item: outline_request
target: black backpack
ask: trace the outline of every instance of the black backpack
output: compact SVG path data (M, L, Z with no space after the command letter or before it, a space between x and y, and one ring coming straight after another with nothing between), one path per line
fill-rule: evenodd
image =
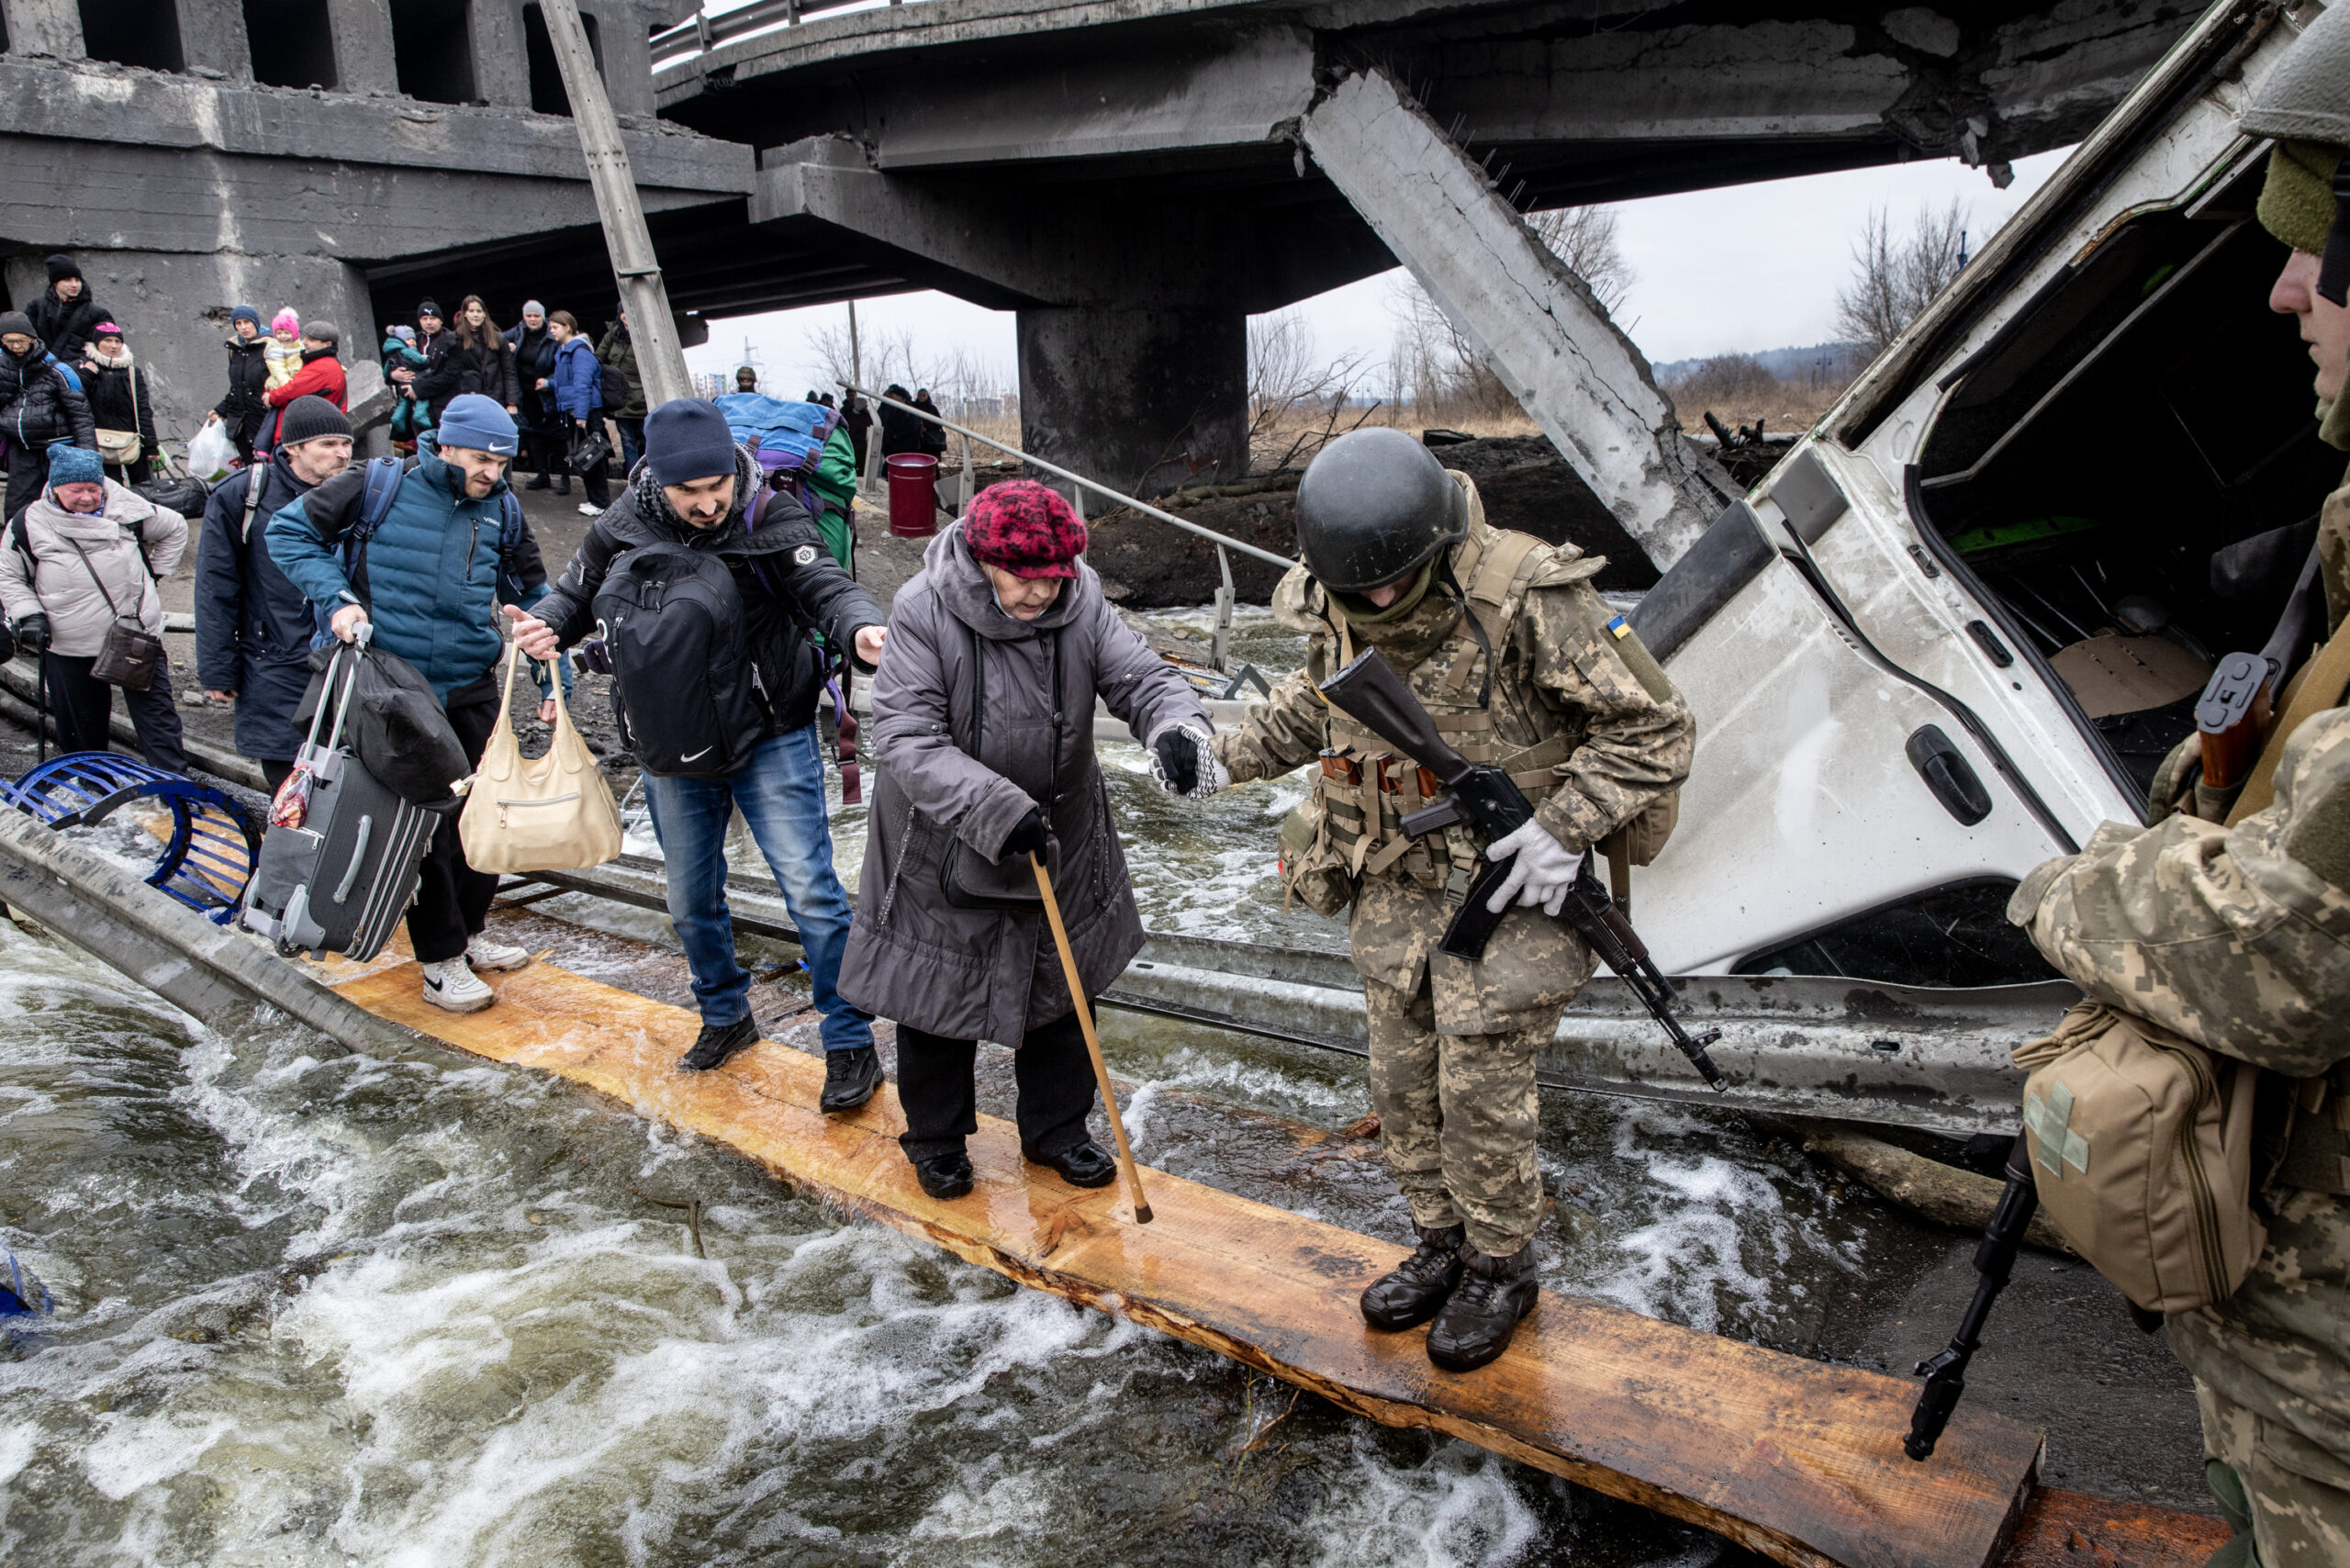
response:
M606 412L615 414L631 400L631 388L627 376L614 363L599 362L599 393L601 408Z
M612 701L619 732L644 771L659 776L720 778L740 767L767 734L769 716L755 663L750 655L744 607L731 571L719 555L679 543L659 543L631 549L613 565L593 601L593 610L613 669Z

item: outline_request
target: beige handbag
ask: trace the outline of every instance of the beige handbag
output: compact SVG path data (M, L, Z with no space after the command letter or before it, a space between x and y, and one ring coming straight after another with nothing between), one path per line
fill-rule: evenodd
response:
M2239 1288L2265 1245L2265 1226L2253 1207L2253 1114L2257 1070L2099 1002L2085 1002L2069 1010L2053 1035L2017 1049L2014 1060L2027 1071L2023 1120L2039 1200L2049 1219L2078 1252L2141 1309L2169 1315L2223 1301Z
M510 646L502 679L500 715L466 794L457 829L466 860L475 870L502 874L588 868L613 860L621 851L621 829L617 806L592 755L571 723L558 678L551 684L555 709L553 744L544 757L525 760L510 722L511 687L521 650Z
M136 428L127 431L99 428L94 431L96 446L104 462L126 467L137 462L141 452L141 439ZM135 364L130 370L129 383L135 426L138 421L138 373Z

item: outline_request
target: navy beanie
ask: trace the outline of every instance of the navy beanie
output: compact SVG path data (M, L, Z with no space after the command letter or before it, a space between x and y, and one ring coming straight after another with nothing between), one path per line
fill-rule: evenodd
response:
M230 315L230 325L232 332L237 320L249 319L258 329L261 325L261 319L257 311L252 307L241 305L233 308Z
M518 426L503 407L487 396L476 393L461 395L449 402L441 415L435 439L439 449L465 448L509 457L516 453L518 442Z
M672 400L651 411L644 423L644 458L656 483L666 486L720 476L732 476L737 472L737 445L722 412L709 401L690 398Z

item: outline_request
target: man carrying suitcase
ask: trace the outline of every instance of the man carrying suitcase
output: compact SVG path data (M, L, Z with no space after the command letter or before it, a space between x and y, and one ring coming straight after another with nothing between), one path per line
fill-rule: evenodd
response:
M373 625L373 645L408 661L431 683L471 762L478 763L499 713L497 675L505 646L496 627L498 584L509 578L522 607L533 606L546 592L546 575L526 524L504 552L506 471L518 447L518 428L505 409L485 395L467 394L450 400L435 431L419 436L418 455L363 545L345 542L361 517L368 465L352 466L279 510L265 528L270 557L329 619L333 635L351 643L362 622ZM491 941L482 934L498 879L468 867L452 819L437 829L407 922L414 956L422 963L424 1000L455 1013L490 1006L495 995L474 971L519 969L530 961L525 949Z

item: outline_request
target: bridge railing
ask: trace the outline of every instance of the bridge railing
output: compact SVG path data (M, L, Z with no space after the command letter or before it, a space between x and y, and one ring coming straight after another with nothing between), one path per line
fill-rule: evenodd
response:
M797 26L807 17L818 12L872 7L877 0L758 0L712 17L706 6L687 20L652 35L649 43L655 72L680 64L728 42L776 28ZM887 0L889 5L898 6L902 0Z

